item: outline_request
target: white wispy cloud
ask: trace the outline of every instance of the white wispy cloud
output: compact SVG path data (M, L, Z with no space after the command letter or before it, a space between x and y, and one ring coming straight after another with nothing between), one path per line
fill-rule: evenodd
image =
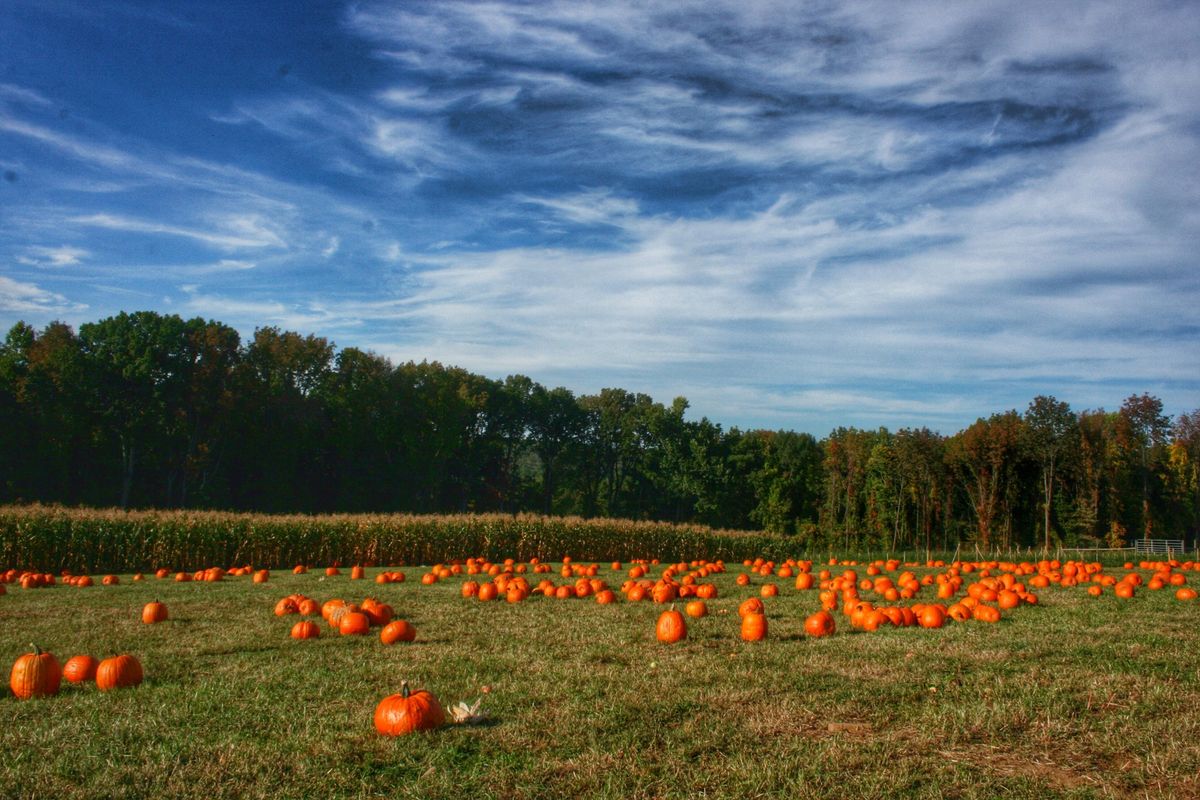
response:
M40 315L82 311L87 305L73 302L60 294L43 289L36 284L20 281L0 275L0 310L17 314L29 314Z
M346 7L343 33L374 50L370 84L336 91L332 80L249 87L198 115L245 138L255 156L244 163L141 139L85 118L61 125L54 96L40 88L0 84L0 135L15 143L23 177L33 161L54 191L23 204L0 205L0 225L19 233L0 245L0 258L29 267L72 266L20 276L24 303L51 309L67 302L69 280L177 292L174 307L227 320L246 332L268 323L331 336L399 358L434 358L491 375L516 372L586 390L617 384L665 398L686 393L698 414L819 430L826 422L956 425L1045 391L1081 404L1115 403L1114 390L1160 391L1176 407L1194 407L1200 363L1193 319L1200 296L1194 253L1200 251L1200 47L1200 15L1171 2L847 2L803 5L775 0L548 2L366 2Z
M17 261L25 265L34 266L60 267L74 265L91 255L90 251L82 248L65 245L55 247L37 246L26 247L22 255L17 256Z
M220 221L221 230L202 230L113 214L99 213L72 217L68 221L81 225L129 232L183 237L221 248L231 249L246 248L285 247L286 243L263 219L256 217L233 216Z

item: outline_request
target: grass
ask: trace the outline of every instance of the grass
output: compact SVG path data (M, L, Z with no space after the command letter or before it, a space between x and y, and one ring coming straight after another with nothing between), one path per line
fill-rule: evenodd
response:
M463 600L457 579L423 587L410 567L408 583L383 585L337 576L274 574L266 585L235 577L220 583L129 582L110 587L10 590L0 598L0 662L10 664L34 642L58 655L134 653L148 676L141 687L108 693L64 683L59 696L31 701L0 699L0 797L488 798L595 797L984 798L1199 797L1200 782L1200 604L1143 589L1131 600L1091 599L1080 589L1043 589L1040 605L1007 612L1001 623L854 632L839 614L837 635L820 641L803 637L803 618L817 608L817 592L795 592L787 580L755 578L750 588L733 584L738 568L716 577L721 595L678 645L659 645L653 632L660 605L532 598L518 605ZM417 642L385 647L376 638L329 635L304 643L287 638L294 616L274 617L274 602L295 591L318 599L379 597L417 627ZM432 690L445 705L486 695L489 723L387 740L372 730L372 709L403 680ZM736 606L766 579L780 583L781 596L768 600L769 640L748 645L739 639ZM151 627L140 623L140 607L156 597L169 605L171 620ZM600 575L616 585L621 579L605 565Z

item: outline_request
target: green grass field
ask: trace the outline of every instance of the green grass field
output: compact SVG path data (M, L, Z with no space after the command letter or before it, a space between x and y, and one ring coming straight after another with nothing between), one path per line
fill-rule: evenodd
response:
M54 698L0 700L0 798L144 797L365 798L613 797L968 798L1200 797L1200 604L1142 588L1132 600L1090 598L1080 589L1042 589L1040 605L1008 611L999 624L948 624L945 629L887 628L874 633L854 632L839 613L837 634L821 640L804 637L803 619L818 607L817 591L797 592L788 580L756 577L749 588L734 585L740 567L730 566L707 618L689 621L688 639L672 646L656 643L653 624L664 607L648 602L600 606L590 599L484 603L460 598L461 577L422 587L418 568L406 568L407 583L382 585L341 576L274 574L266 585L241 577L214 583L122 580L121 586L22 590L12 584L0 599L0 661L8 666L34 642L60 658L129 652L141 659L147 679L140 687L106 693L66 683ZM417 627L417 641L386 647L376 637L338 637L322 622L322 638L301 643L287 636L296 616L274 617L275 601L296 591L317 599L378 597ZM372 710L404 680L433 691L444 705L485 696L489 722L392 739L375 734ZM770 638L757 644L740 641L736 606L767 580L780 584L780 597L767 599ZM141 606L156 597L169 605L171 620L154 626L140 622ZM625 576L604 566L599 575L616 587Z

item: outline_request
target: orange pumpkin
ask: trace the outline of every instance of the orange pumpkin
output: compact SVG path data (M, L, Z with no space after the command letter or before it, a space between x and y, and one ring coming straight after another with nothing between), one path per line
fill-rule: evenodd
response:
M805 623L805 630L808 635L817 638L828 636L834 633L836 628L836 624L833 616L827 611L822 610L813 614L806 618Z
M374 724L377 731L383 735L394 736L403 735L418 731L436 729L445 723L444 712L436 698L429 692L425 690L410 691L408 683L402 682L401 693L386 697L378 705L374 714Z
M686 625L683 615L672 607L660 615L656 625L656 637L659 642L666 643L674 643L686 638Z
M41 651L35 644L33 653L24 654L17 658L13 665L10 677L10 687L14 695L21 699L54 695L59 691L62 675L62 671L59 663L52 653Z
M342 615L338 621L338 630L341 635L364 635L370 630L370 618L364 613L360 611L352 611Z
M767 633L767 621L764 613L758 612L749 612L742 616L741 631L741 638L746 641L759 641L765 638Z
M924 628L940 628L944 626L946 615L939 606L930 604L922 607L916 618L919 625Z
M393 644L398 641L410 642L415 640L416 632L412 625L404 620L398 619L390 622L382 628L380 638L383 643L388 645Z
M99 662L91 656L86 654L72 657L64 664L62 674L63 678L72 683L77 683L94 680Z
M743 617L751 613L764 613L765 607L761 599L755 597L751 597L744 601L739 605L738 612L739 616Z
M291 638L300 640L318 638L320 634L319 626L314 622L310 620L301 620L292 627L290 634Z
M142 612L142 621L146 624L154 624L168 619L168 610L164 603L156 600L145 605Z
M97 669L96 676L97 687L102 691L139 685L143 679L143 671L139 661L133 655L123 654L101 661Z

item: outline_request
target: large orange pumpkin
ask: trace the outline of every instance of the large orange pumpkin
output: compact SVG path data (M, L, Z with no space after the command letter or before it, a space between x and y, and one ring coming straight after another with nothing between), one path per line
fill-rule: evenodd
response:
M410 642L415 639L416 632L412 625L404 620L398 619L390 622L381 630L380 639L385 644L392 644L398 641Z
M378 705L374 714L374 726L379 733L390 736L404 735L416 731L436 729L445 723L444 712L437 700L431 693L425 690L410 691L408 683L402 682L401 693L386 697Z
M156 600L145 605L142 612L142 619L144 623L151 624L167 620L168 618L168 610L164 603Z
M341 615L337 625L340 635L364 635L369 631L371 623L369 617L361 611L353 611Z
M822 610L813 614L806 618L805 623L805 631L810 636L819 638L833 634L836 628L834 617L827 611Z
M35 644L33 653L24 654L17 658L13 665L10 677L10 687L15 696L21 699L54 695L59 691L62 673L59 663L52 653L41 651Z
M96 676L97 687L102 691L106 691L116 688L136 686L143 681L143 671L139 661L133 655L123 654L101 661L97 669Z
M921 627L928 628L940 628L944 626L946 615L939 606L931 604L923 607L917 616L917 621Z
M742 616L741 631L741 638L746 641L759 641L765 638L767 633L767 621L764 613L758 612L749 612Z
M656 627L656 637L659 642L666 643L674 643L686 638L686 625L683 615L672 607L659 616Z

